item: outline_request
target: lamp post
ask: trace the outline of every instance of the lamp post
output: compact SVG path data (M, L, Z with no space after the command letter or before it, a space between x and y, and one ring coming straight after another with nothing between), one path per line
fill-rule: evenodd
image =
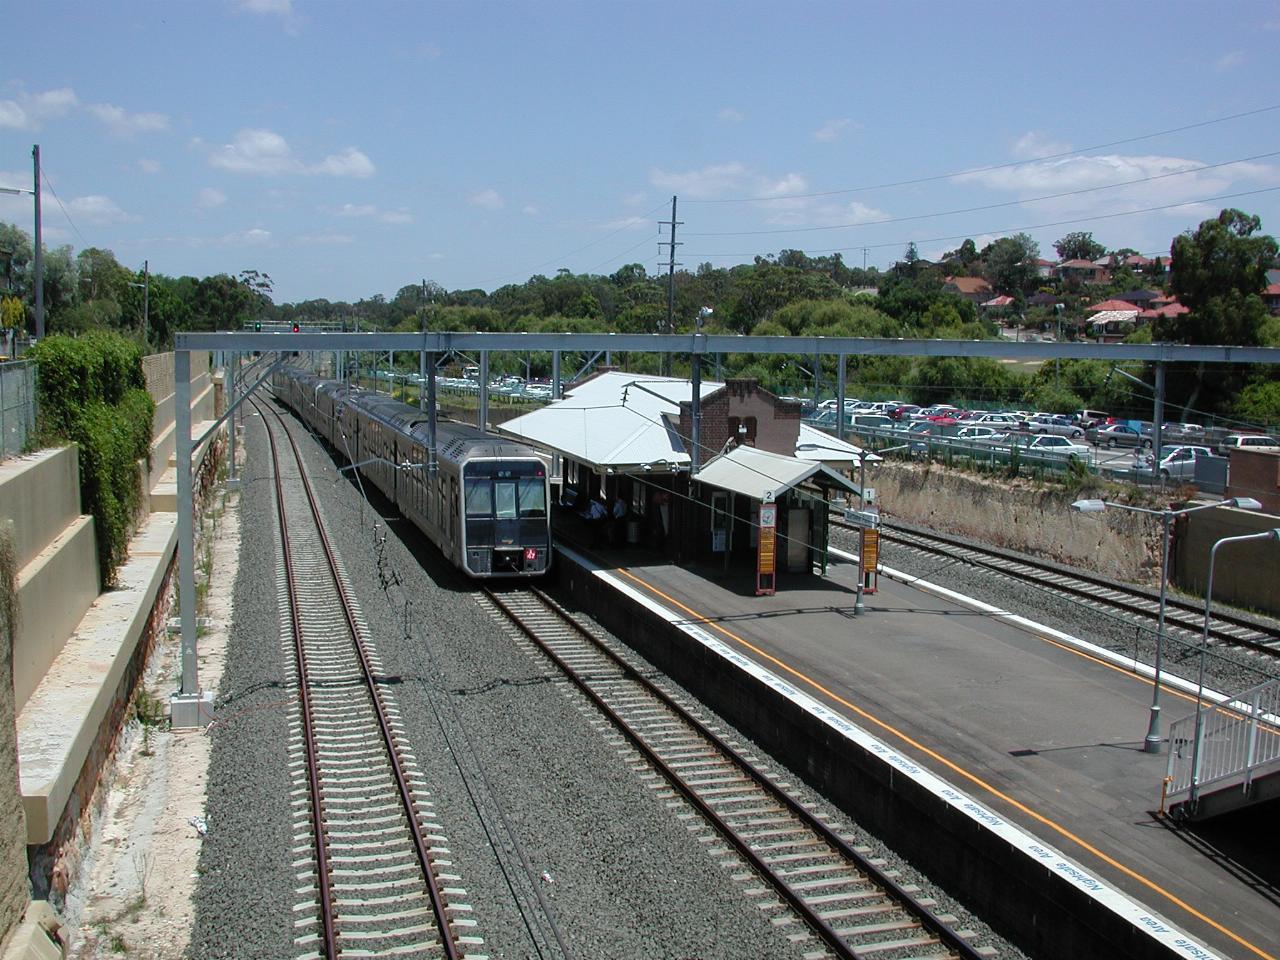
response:
M144 345L148 342L149 338L149 261L144 260L144 278L142 283L134 282L130 282L129 286L135 288L140 288L144 290L144 302L143 325ZM260 323L257 327L260 331Z
M1159 601L1153 684L1153 697L1150 709L1148 729L1144 740L1143 751L1149 753L1159 753L1161 741L1160 728L1160 695L1168 574L1171 522L1176 517L1211 508L1225 506L1254 511L1262 509L1260 502L1253 498L1237 497L1186 508L1157 510L1097 499L1080 500L1071 504L1072 509L1081 512L1101 512L1108 508L1116 508L1132 512L1161 517L1162 529L1162 544Z
M1200 751L1203 733L1203 704L1204 680L1213 589L1214 569L1218 549L1226 544L1255 541L1280 540L1280 527L1257 533L1221 538L1211 547L1206 587L1203 629L1199 658L1195 731L1193 741L1189 803L1194 809L1199 793L1199 767Z
M44 339L43 274L42 224L41 211L39 145L34 145L32 151L34 171L34 189L0 187L0 194L15 195L31 195L34 199L34 243L33 247L35 335L37 340Z

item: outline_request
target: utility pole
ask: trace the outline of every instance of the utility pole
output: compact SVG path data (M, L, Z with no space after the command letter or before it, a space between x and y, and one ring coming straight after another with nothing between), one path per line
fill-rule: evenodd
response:
M674 269L678 265L675 259L677 245L682 245L675 241L676 227L684 222L677 221L677 197L673 194L672 201L671 221L661 221L659 225L670 225L670 240L665 243L669 246L668 279L668 295L666 329L667 334L674 334ZM668 377L671 373L671 355L668 351L662 355L662 373ZM664 244L660 241L659 246Z
M34 215L35 234L34 238L35 334L38 341L43 340L45 331L44 314L44 293L43 289L44 275L42 237L40 173L40 148L37 143L32 150L34 174Z
M144 311L143 322L144 344L148 342L149 338L149 261L144 259Z

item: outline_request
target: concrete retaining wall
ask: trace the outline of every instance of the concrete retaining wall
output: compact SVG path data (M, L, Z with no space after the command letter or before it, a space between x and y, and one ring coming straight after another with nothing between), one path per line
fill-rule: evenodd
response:
M1212 545L1221 538L1262 532L1280 527L1280 516L1223 508L1191 514L1180 522L1174 561L1174 583L1192 594L1204 595ZM1214 570L1214 600L1275 614L1280 612L1280 541L1224 545L1220 550Z
M642 606L608 589L600 580L560 556L553 570L557 580L607 627L776 758L960 898L1031 955L1046 960L1077 960L1082 957L1168 958L1172 954L1062 878L1055 877L993 832L989 833L875 755L861 748L763 683L742 672L728 669L715 655L673 625L658 620Z
M882 510L887 516L1092 570L1127 582L1157 584L1160 566L1160 527L1158 519L1120 510L1085 515L1070 509L1072 501L1099 494L1086 492L1068 492L1058 485L1038 486L1030 481L968 474L935 465L891 462L868 468L867 486L875 488Z
M92 517L81 515L77 447L69 446L6 461L0 468L0 519L12 520L17 558L17 620L12 652L13 686L16 708L19 712L99 592L99 570Z

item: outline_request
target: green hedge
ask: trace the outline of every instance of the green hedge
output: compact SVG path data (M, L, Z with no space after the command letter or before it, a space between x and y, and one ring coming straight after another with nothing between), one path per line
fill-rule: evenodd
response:
M149 457L155 404L145 388L141 346L114 333L96 332L80 338L52 336L38 343L29 355L37 364L38 429L41 443L73 442L78 443L82 508L94 516L102 586L111 586L127 554L129 528L143 495L137 461Z

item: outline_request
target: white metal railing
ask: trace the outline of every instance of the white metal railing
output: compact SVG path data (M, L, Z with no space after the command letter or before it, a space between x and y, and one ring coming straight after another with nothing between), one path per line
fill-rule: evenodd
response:
M1248 792L1258 771L1265 767L1280 766L1280 679L1273 679L1243 692L1221 704L1204 704L1197 712L1175 721L1169 728L1170 745L1167 775L1166 799L1176 801L1184 796L1193 803L1206 787L1230 781Z

